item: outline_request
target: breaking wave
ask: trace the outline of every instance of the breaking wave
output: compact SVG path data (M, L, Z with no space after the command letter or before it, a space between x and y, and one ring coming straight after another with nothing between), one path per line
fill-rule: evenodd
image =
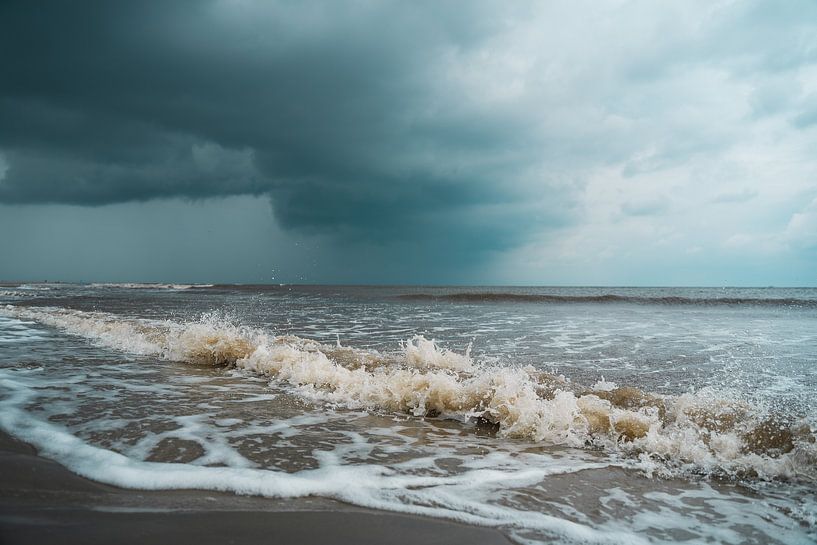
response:
M18 290L0 290L0 297L36 297L39 295L33 292Z
M817 447L811 423L793 416L771 414L721 390L706 389L677 396L664 396L603 381L586 388L558 376L527 367L509 367L476 363L470 356L443 349L433 341L417 335L403 343L401 352L389 353L325 344L294 336L276 336L265 331L240 325L217 314L204 315L199 321L184 322L131 319L103 312L88 312L56 307L25 307L6 305L0 312L16 318L36 321L114 349L193 364L227 366L268 377L309 399L349 407L469 421L505 437L580 448L592 448L625 457L649 474L670 475L693 473L749 479L787 479L806 482L817 481Z
M184 290L194 288L206 288L213 287L213 284L176 284L154 283L93 283L88 286L94 288L136 289L152 289L175 290Z
M504 302L568 304L573 303L619 303L696 306L735 306L744 305L784 307L817 308L817 299L783 298L719 297L708 297L704 298L673 296L636 296L612 294L588 295L525 294L505 292L463 292L459 293L434 294L430 293L401 294L396 298L413 301L437 301L471 303L491 303Z

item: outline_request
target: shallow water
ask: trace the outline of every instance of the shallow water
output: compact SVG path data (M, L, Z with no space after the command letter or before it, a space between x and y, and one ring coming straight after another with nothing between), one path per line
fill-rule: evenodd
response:
M817 290L628 288L458 288L123 285L49 285L0 286L0 426L82 475L120 486L154 489L201 488L280 497L319 495L362 505L500 527L517 541L642 542L808 543L817 538L817 452L814 441L817 418Z

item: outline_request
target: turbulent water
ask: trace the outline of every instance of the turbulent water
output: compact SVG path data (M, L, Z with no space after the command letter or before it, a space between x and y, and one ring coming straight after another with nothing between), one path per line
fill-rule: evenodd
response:
M360 505L499 527L517 542L659 543L663 542L812 543L817 533L817 289L542 288L438 288L89 284L0 285L0 428L35 445L41 453L92 479L124 487L151 489L198 488L277 497L324 496Z

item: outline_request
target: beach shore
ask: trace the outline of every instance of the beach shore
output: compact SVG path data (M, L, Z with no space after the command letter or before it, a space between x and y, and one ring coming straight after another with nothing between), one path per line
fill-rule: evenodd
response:
M276 499L237 496L225 493L192 490L160 491L125 490L97 483L77 476L55 462L38 456L34 448L0 431L0 543L7 545L29 543L70 545L75 544L151 543L156 545L184 543L211 544L284 543L313 544L446 544L509 544L508 539L497 530L426 518L364 509L322 498Z

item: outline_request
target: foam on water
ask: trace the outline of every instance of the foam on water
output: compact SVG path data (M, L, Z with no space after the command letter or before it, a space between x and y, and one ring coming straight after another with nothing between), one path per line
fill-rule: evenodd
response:
M407 340L404 346L405 356L407 361L415 367L422 369L438 368L443 369L450 369L458 371L473 371L473 362L470 356L470 345L463 356L451 351L437 346L434 340L427 340L423 336L419 335Z
M40 284L22 284L16 287L21 290L40 291L48 291L54 287Z
M15 343L22 343L34 340L44 339L46 336L40 330L29 327L32 323L5 316L0 313L0 345Z
M15 290L0 290L0 297L15 297L13 298L22 297L36 297L40 295L37 292L20 289Z
M57 460L76 473L114 486L152 490L203 489L279 498L318 496L338 499L361 506L448 519L471 524L534 531L578 542L621 544L634 542L627 531L602 531L583 524L542 513L492 505L485 498L506 487L533 485L550 476L568 474L606 467L606 463L556 459L544 455L536 456L535 463L526 456L489 455L478 460L464 461L457 473L445 474L429 471L436 464L436 458L414 458L387 466L374 463L348 463L350 459L372 450L372 446L356 433L347 432L350 441L336 445L334 449L314 452L318 467L292 472L257 467L231 449L223 440L215 440L200 416L175 418L180 428L173 431L174 437L208 438L206 452L195 464L146 461L148 451L161 437L147 436L148 441L131 448L127 455L93 445L71 433L61 425L34 416L24 409L34 403L44 388L51 386L40 369L0 369L0 387L4 394L0 402L0 428L36 446L40 454ZM298 427L326 422L326 417L307 414L265 426L251 425L240 427L240 434L275 433L284 441L296 438ZM236 426L236 421L216 421L215 426ZM393 429L372 431L400 437ZM444 456L455 455L442 449ZM90 426L103 425L94 421Z
M184 290L194 288L206 288L213 287L213 284L176 284L154 283L92 283L87 287L94 288L130 289L147 289L170 290Z
M598 449L624 458L647 473L660 475L699 474L734 476L749 479L784 479L813 483L817 474L817 448L812 423L792 415L775 414L732 397L729 392L707 389L678 396L662 396L602 382L589 390L533 368L477 364L467 355L455 354L420 336L404 342L402 354L389 354L322 344L295 336L280 336L235 324L221 316L207 315L195 322L154 321L131 319L102 312L88 312L52 307L20 307L8 305L1 312L13 318L40 322L118 350L198 364L230 366L283 383L304 397L346 407L481 422L496 427L498 435L549 444Z

